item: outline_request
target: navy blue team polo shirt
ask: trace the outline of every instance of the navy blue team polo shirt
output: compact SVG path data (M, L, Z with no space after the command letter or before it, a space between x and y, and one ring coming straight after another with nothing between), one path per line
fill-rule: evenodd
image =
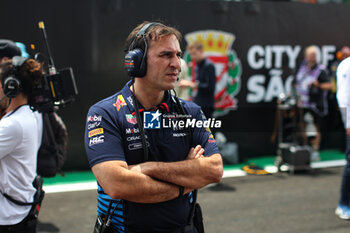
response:
M131 82L128 82L120 92L97 103L89 109L86 125L85 136L85 147L90 167L101 162L115 160L125 161L128 165L132 165L142 163L144 156L141 138L134 111L132 96L130 89ZM114 200L105 193L99 184L98 187L98 214L105 214L108 208L109 202L113 200L112 209L116 206L116 210L113 215L112 224L116 232L173 232L181 228L186 225L190 215L192 192L188 195L164 202L151 204L144 204L136 203L124 200ZM164 102L166 103L169 112L163 113L164 117L170 116L165 127L160 127L160 129L145 129L146 141L149 156L148 161L174 162L185 160L189 151L190 147L194 147L199 144L205 149L205 157L215 153L219 153L216 143L209 129L204 127L192 127L192 139L188 140L186 131L182 128L173 125L169 128L169 121L176 121L176 114L180 114L173 98L168 92L165 92ZM192 119L203 120L203 115L199 106L191 102L180 100L186 112ZM139 102L139 109L143 108ZM144 114L140 114L142 118Z

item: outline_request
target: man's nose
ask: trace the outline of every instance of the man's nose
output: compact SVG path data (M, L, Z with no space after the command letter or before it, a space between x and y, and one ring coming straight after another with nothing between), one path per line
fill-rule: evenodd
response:
M180 58L176 56L175 56L171 59L170 66L176 68L178 70L180 70L181 64Z

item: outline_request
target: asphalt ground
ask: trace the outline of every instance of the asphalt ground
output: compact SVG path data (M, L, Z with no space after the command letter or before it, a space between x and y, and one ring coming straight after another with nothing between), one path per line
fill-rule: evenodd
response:
M350 221L340 220L334 213L339 196L339 191L343 167L328 168L312 169L311 171L299 172L293 175L285 172L262 176L251 175L240 177L234 177L224 178L220 184L204 188L199 191L198 200L203 210L206 233L240 233L244 232L252 233L350 233ZM96 200L97 194L96 190L69 192L47 193L43 203L39 218L38 232L43 233L57 232L68 233L92 233L96 215Z

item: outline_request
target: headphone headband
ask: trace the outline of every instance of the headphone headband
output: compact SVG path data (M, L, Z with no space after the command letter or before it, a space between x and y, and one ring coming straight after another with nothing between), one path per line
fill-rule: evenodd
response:
M129 50L125 57L124 64L125 64L125 68L129 76L134 77L143 77L146 75L147 69L147 62L146 64L148 45L145 36L149 28L155 25L161 25L161 23L153 22L145 24L139 31L138 31L129 47ZM139 36L141 36L145 46L144 50L143 52L141 48L135 48L134 45L137 40Z
M145 35L147 31L151 26L156 25L160 25L160 23L153 22L145 24L140 30L139 30L135 36L135 37L131 43L129 47L129 51L133 50L134 49L134 45L137 39L137 37L141 35L144 41L146 48L147 46L147 42L145 38ZM144 49L147 50L147 48Z
M154 25L159 25L161 24L156 22L152 22L150 23L149 23L143 26L136 35L136 37L139 35L145 35L148 29L149 28Z

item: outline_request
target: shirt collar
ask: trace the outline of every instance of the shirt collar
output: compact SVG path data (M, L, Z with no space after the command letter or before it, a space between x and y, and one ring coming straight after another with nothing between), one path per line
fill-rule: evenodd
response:
M132 96L133 94L130 89L131 84L132 86L132 82L130 79L123 88L121 92L121 93L126 100L128 108L129 108L130 112L134 112L134 105ZM169 91L165 91L164 97L162 103L166 103L170 108L172 102L171 99L171 95ZM144 108L140 102L138 100L138 105L139 109L144 109Z

